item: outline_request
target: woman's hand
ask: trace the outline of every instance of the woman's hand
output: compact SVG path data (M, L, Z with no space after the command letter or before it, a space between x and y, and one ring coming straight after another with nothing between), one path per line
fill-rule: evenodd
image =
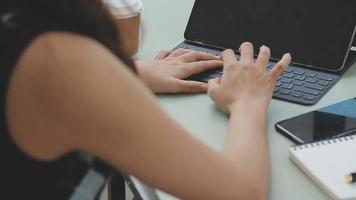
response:
M276 64L269 73L266 68L270 58L270 49L264 45L260 49L259 55L256 61L254 61L254 54L253 45L247 41L240 46L241 53L241 57L239 61L237 61L234 53L232 50L227 50L223 52L224 73L221 79L214 79L209 81L208 86L208 94L223 111L230 113L236 108L250 106L251 110L266 111L271 100L274 87L277 78L291 62L291 56L289 53L284 55L280 61Z
M201 93L207 91L207 84L200 82L183 80L193 75L206 70L222 66L222 61L210 54L184 49L179 49L174 51L163 51L158 54L155 60L149 61L136 61L139 76L148 86L154 93Z

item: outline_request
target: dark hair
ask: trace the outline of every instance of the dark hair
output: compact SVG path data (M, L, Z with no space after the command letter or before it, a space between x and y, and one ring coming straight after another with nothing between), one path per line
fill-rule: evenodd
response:
M116 27L112 17L107 8L101 0L8 0L11 1L20 2L17 6L21 6L22 8L31 12L39 16L55 27L63 28L66 31L84 35L96 40L105 46L134 71L136 72L135 65L128 55L124 52L120 45L119 32Z

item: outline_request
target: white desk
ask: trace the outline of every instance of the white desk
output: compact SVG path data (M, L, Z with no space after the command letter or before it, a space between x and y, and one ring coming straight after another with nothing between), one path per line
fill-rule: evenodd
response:
M292 143L287 139L275 131L274 125L277 121L318 108L352 97L356 97L356 66L354 65L332 89L315 106L309 107L294 104L277 100L272 101L269 112L268 133L268 137L272 162L272 178L269 199L278 200L323 200L328 198L314 183L291 163L288 158L288 148ZM154 57L159 50L172 48L183 40L183 35L188 18L194 2L193 0L143 0L145 7L143 15L143 37L141 49L139 57L144 59ZM167 111L172 116L194 135L198 139L215 149L219 149L222 145L227 128L228 118L217 110L211 100L205 95L177 95L173 96L161 96L158 98L161 104ZM160 199L165 200L176 198L159 191L157 193Z

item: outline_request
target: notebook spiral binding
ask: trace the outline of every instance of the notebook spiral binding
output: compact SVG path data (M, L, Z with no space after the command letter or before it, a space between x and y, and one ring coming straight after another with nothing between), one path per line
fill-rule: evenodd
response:
M295 151L303 149L311 148L319 146L323 146L329 144L341 142L351 140L356 140L356 135L350 135L348 136L342 137L330 139L318 141L319 142L315 142L299 145L293 145L292 148Z

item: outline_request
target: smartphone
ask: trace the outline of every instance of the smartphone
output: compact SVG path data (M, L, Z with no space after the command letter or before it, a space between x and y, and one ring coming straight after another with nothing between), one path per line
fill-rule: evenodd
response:
M356 133L356 98L353 98L313 111L294 117L281 121L275 124L275 127L277 131L290 139L294 142L298 144L308 143L327 139L341 137L347 135L351 135Z

